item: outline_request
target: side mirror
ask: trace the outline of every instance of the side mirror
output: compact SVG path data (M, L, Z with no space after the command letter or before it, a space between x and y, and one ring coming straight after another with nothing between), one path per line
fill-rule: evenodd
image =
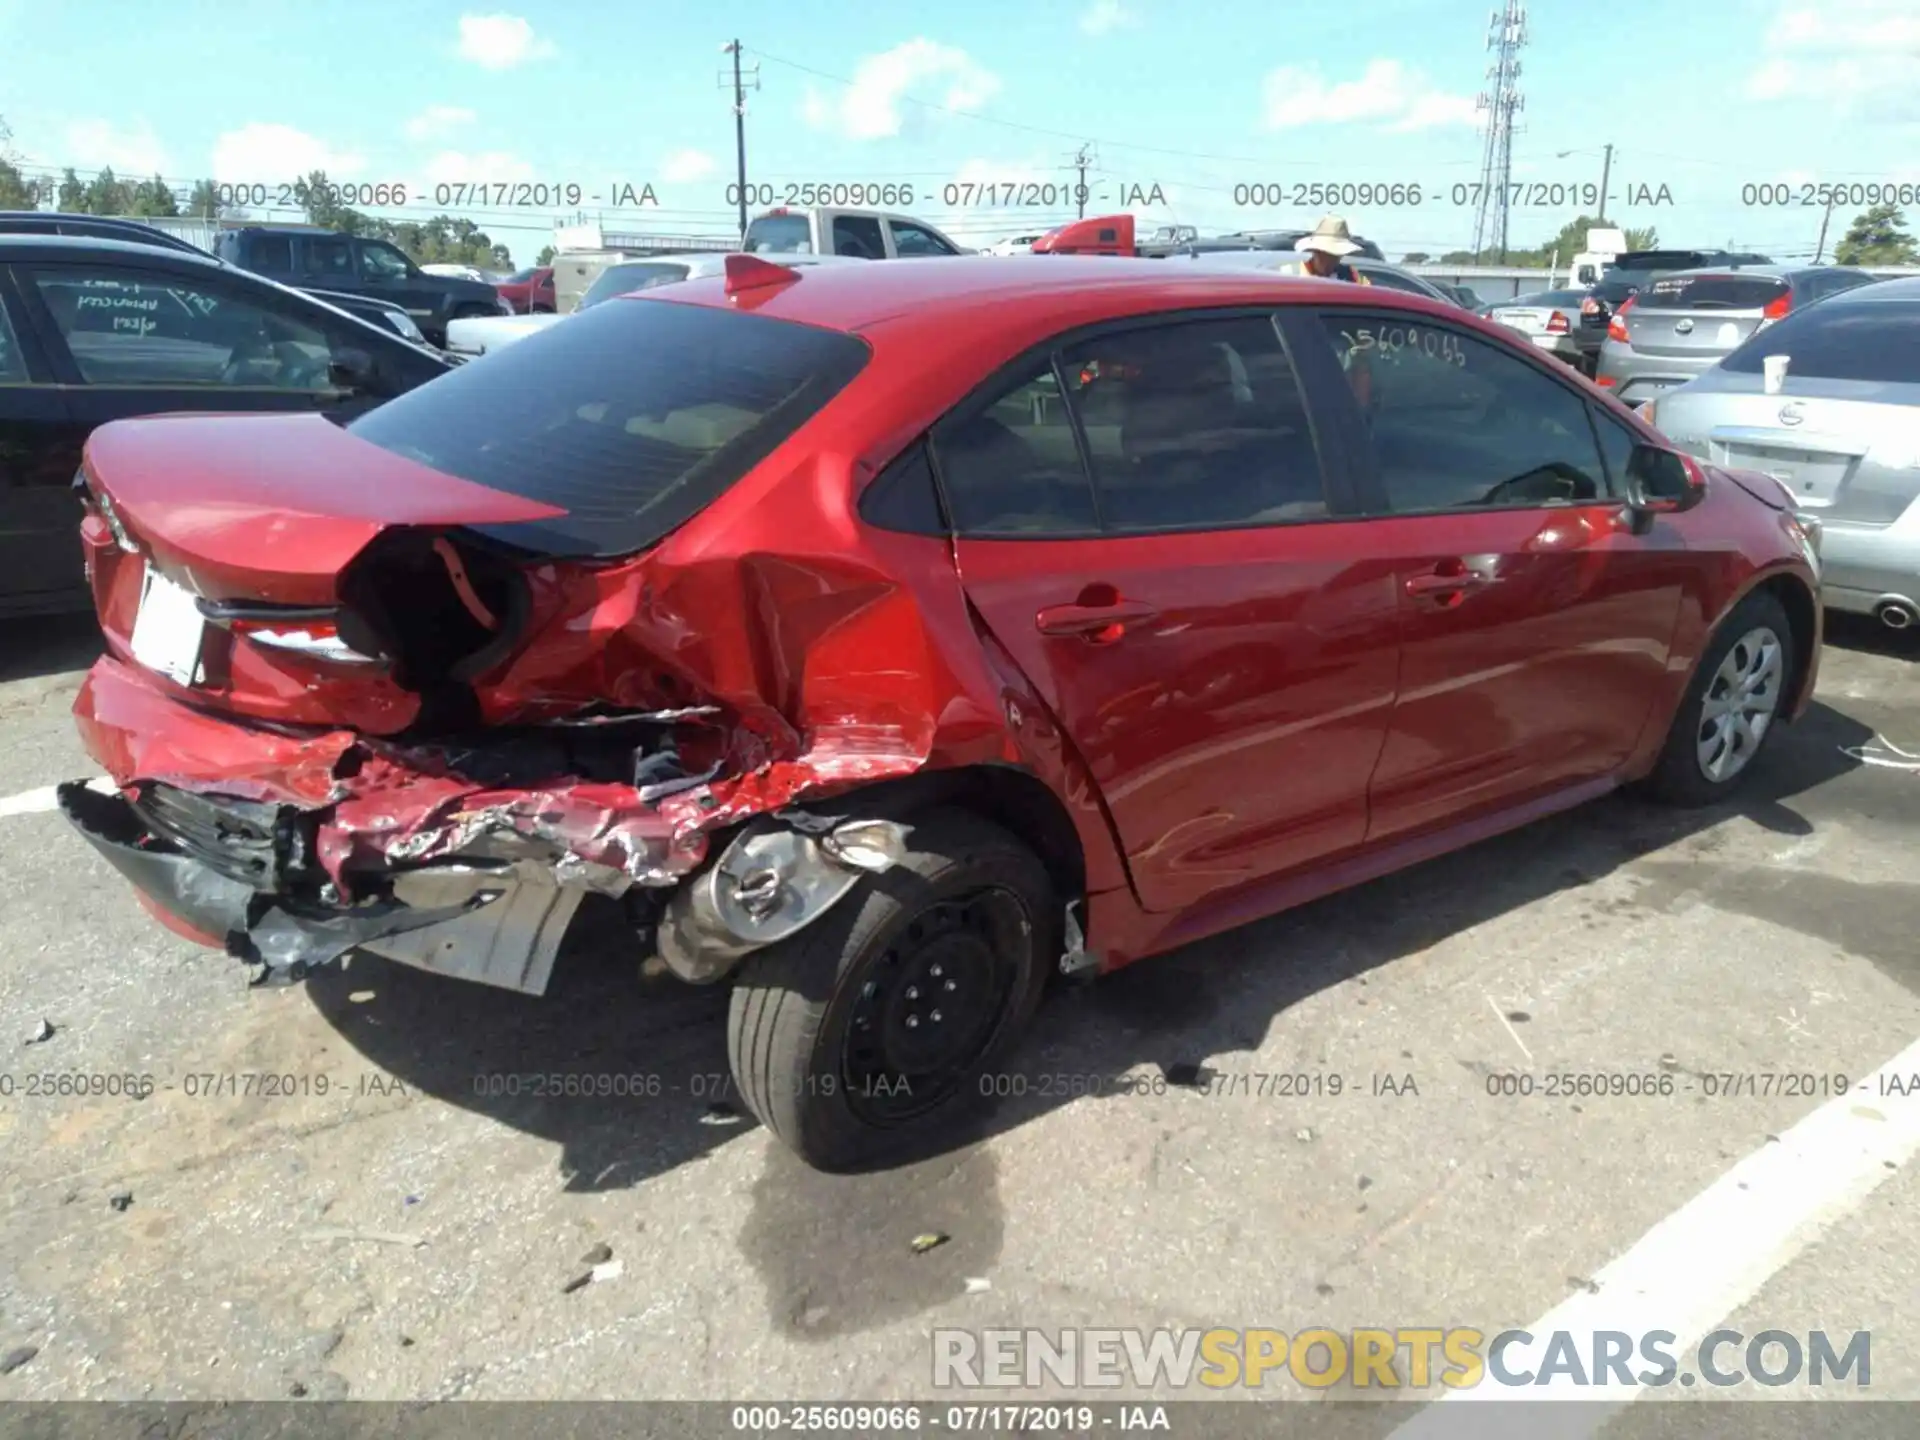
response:
M373 388L377 373L374 360L368 353L357 348L347 347L332 352L328 370L329 383L337 390L348 393L357 393Z
M1625 476L1627 504L1641 520L1641 529L1654 515L1678 513L1692 509L1705 499L1707 478L1696 460L1677 451L1644 443L1634 446L1627 463Z

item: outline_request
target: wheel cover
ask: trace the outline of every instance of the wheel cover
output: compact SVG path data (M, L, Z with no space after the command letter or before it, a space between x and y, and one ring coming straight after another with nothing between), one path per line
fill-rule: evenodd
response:
M885 948L871 954L855 977L856 991L842 1046L841 1077L850 1107L869 1124L898 1126L948 1100L998 1035L1024 960L1030 963L1033 931L1019 896L1001 887L988 887L937 902L916 914Z
M1744 770L1758 750L1780 705L1785 673L1785 650L1780 638L1770 627L1761 626L1748 631L1727 651L1702 696L1696 755L1702 775L1718 784L1732 779Z

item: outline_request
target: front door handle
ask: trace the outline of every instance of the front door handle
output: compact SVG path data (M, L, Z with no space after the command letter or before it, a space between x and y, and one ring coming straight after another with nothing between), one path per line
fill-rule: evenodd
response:
M1112 603L1095 605L1067 604L1043 608L1036 615L1036 627L1041 634L1056 637L1080 636L1103 644L1119 638L1129 626L1150 622L1158 618L1158 611L1145 603L1117 600Z

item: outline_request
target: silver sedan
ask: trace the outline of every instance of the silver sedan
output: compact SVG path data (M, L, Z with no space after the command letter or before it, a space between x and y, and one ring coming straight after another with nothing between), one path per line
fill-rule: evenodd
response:
M1643 404L1640 412L1684 450L1719 465L1763 471L1781 483L1818 540L1824 602L1833 609L1873 615L1891 628L1904 629L1920 621L1920 276L1847 290L1759 332L1702 375Z

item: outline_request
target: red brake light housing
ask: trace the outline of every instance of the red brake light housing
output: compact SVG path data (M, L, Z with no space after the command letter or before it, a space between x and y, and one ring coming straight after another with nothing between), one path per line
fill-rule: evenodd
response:
M1777 320L1783 318L1789 313L1792 303L1792 295L1790 291L1786 291L1765 306L1762 312L1763 318L1767 320Z
M1592 296L1588 296L1583 299L1581 306L1581 314L1585 316L1599 313L1602 307L1600 302Z
M1623 316L1633 306L1635 297L1629 296L1615 309L1609 321L1606 338L1621 343L1630 343L1630 337L1625 325Z
M1547 334L1567 334L1570 329L1570 323L1566 313L1556 310L1551 313L1545 328Z
M725 260L725 293L734 297L746 292L789 285L801 277L797 269L772 263L750 254L729 254Z

